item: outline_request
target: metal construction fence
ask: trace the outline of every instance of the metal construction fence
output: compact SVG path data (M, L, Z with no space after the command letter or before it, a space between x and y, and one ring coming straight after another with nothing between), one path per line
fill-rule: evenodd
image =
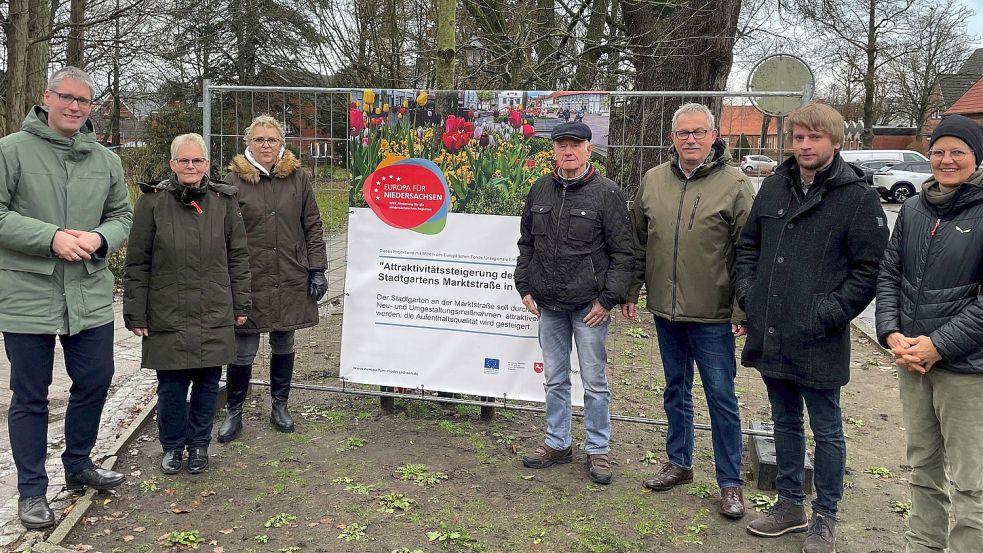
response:
M339 377L341 330L340 319L344 306L348 213L351 205L348 150L349 141L348 112L352 88L217 86L205 81L203 99L203 135L209 147L213 166L224 173L234 156L244 151L243 133L255 116L268 113L284 124L286 145L298 154L304 167L311 176L324 224L329 259L328 276L329 292L322 304L322 323L316 328L297 332L298 358L306 346L309 355L303 356L311 376L307 381L295 379L293 387L396 398L407 398L542 411L539 405L520 405L502 398L465 399L432 395L431 391L419 389L404 393L353 385ZM628 198L646 170L669 159L671 114L683 103L700 102L720 114L724 105L746 105L751 98L770 96L805 98L802 92L775 92L757 93L681 91L609 92L609 133L594 149L608 170L618 172ZM661 367L652 319L635 323L620 318L610 331L608 346L611 356L609 380L614 398L618 386L641 386L658 395L661 388ZM612 404L612 419L664 425L666 421L643 415L658 406L623 406L620 412L615 412L616 402ZM620 370L632 376L617 377ZM697 428L708 429L708 425L698 423ZM750 378L745 373L738 380ZM747 434L761 433L748 429Z

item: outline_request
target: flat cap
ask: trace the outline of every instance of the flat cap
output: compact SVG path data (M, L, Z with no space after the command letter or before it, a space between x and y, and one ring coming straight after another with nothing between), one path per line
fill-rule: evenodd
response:
M589 126L581 122L574 122L559 123L551 132L551 139L554 141L564 138L572 138L582 141L592 139L592 132Z

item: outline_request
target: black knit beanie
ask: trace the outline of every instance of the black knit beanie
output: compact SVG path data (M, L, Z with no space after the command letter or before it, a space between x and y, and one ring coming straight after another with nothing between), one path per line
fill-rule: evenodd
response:
M932 134L929 143L929 149L940 138L944 136L950 136L958 138L967 144L974 154L977 165L983 164L983 125L965 116L955 114L944 117Z

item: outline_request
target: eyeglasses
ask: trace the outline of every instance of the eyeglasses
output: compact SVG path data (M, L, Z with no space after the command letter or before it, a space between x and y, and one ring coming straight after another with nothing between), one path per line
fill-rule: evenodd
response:
M709 131L706 129L699 129L691 131L681 130L673 131L671 134L680 140L687 140L691 136L698 140L702 139L706 137Z
M195 168L199 168L203 166L208 160L201 158L179 158L171 160L180 166L186 166L189 164L193 165Z
M258 147L262 147L263 145L267 145L272 147L275 146L281 142L281 139L277 138L266 138L258 137L251 140L252 144Z
M930 158L936 160L942 160L945 156L947 152L953 161L963 161L969 153L963 150L930 150L928 153Z
M60 104L66 107L71 105L73 102L77 102L79 107L84 109L91 107L93 101L91 98L83 97L79 97L69 94L65 94L57 92L58 91L48 90L59 99Z

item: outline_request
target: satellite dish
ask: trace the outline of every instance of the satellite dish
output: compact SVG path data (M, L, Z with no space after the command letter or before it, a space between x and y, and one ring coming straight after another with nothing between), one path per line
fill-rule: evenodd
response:
M758 110L767 115L782 117L801 106L810 99L814 88L815 80L812 71L802 59L788 54L776 54L762 59L756 63L749 76L747 88L752 92L802 91L803 97L783 97L779 96L751 97L751 101Z

